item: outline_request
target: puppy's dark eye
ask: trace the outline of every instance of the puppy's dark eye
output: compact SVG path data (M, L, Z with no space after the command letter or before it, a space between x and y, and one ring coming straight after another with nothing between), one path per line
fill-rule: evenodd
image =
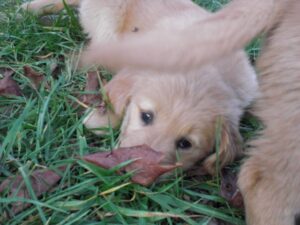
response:
M153 113L148 111L149 112L141 112L141 120L143 121L144 125L148 125L152 124L154 118L154 114Z
M176 142L176 147L177 149L186 150L192 147L192 145L190 141L183 137L183 138L178 139Z

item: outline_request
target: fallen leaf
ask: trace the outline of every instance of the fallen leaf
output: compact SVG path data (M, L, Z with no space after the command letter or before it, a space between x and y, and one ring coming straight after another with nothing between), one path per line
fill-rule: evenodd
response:
M56 171L48 169L34 171L29 177L30 182L33 190L36 196L38 197L50 190L61 178L61 175L56 172L57 171L63 172L66 168L66 166L60 166ZM3 181L0 185L0 194L8 193L8 197L18 197L23 198L30 199L30 195L25 184L22 176L17 176L15 177L10 177ZM30 206L30 203L18 202L14 202L16 203L12 203L11 212L9 212L9 216L12 216L20 212L26 208Z
M0 95L3 96L11 96L9 95L21 96L22 94L21 90L19 86L16 81L12 79L12 74L13 76L14 71L10 69L3 69L3 72L4 78L0 80Z
M237 185L237 174L235 173L231 170L227 169L223 169L221 175L221 196L227 200L231 205L237 208L243 208L243 199L241 194Z
M25 66L23 67L24 73L24 75L29 78L31 82L34 89L38 89L43 81L45 77L44 76L43 74L38 72L34 70L30 67L29 66Z
M125 148L120 148L115 150L111 152L102 152L84 156L83 159L104 168L108 169L116 166L123 162L134 160L133 162L126 166L122 168L120 172L129 172L136 171L131 178L133 182L146 186L154 182L159 176L176 168L181 166L180 164L168 165L164 165L160 164L163 158L163 154L159 152L155 151L149 147L144 145Z

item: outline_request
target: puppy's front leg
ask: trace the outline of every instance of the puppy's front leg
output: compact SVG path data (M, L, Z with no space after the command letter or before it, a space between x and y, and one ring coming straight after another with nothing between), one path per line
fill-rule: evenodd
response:
M21 6L23 9L31 12L38 15L46 14L50 14L55 13L61 11L64 7L63 0L33 0L35 1L25 3ZM79 5L80 1L81 0L65 0L66 4L73 6L75 6Z

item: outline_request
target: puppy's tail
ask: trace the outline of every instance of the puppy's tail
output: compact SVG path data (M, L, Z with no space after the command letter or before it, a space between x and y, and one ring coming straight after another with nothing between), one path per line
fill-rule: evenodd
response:
M191 26L181 30L176 30L172 32L164 30L157 30L142 34L136 34L125 38L116 42L111 42L103 44L95 44L90 46L86 51L82 59L83 64L99 64L113 68L122 68L125 66L131 66L162 70L163 69L176 71L196 68L204 64L217 59L243 47L253 38L261 32L271 27L277 20L290 0L234 0L224 8L218 12L209 16L207 20L198 21Z

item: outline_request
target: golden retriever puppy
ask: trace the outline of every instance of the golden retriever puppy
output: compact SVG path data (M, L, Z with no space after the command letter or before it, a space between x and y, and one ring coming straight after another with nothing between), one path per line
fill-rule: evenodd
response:
M256 76L245 55L241 50L238 50L212 64L200 65L190 70L176 72L158 71L113 64L111 68L118 72L112 80L105 86L105 90L113 106L114 110L107 109L106 114L94 108L83 123L90 129L106 126L110 123L115 126L124 116L121 128L120 141L121 148L142 144L147 144L156 150L164 153L166 163L182 162L184 169L188 169L197 162L202 161L206 172L213 174L216 168L217 156L213 151L215 143L215 135L219 124L221 132L219 159L220 168L232 161L237 155L241 154L241 138L239 132L239 121L245 107L249 105L256 95L257 87ZM82 61L85 62L85 58L101 50L95 47L112 40L119 42L127 35L132 36L142 33L146 35L157 30L162 30L171 32L175 29L182 29L189 26L197 21L207 19L212 15L190 1L184 0L169 1L159 0L154 1L142 0L116 0L112 1L104 0L82 0L79 8L81 24L89 36L90 42ZM39 12L39 8L45 6L45 1L36 0L22 7ZM47 5L59 2L49 0ZM181 59L185 60L185 55L181 55ZM102 65L101 61L97 61L97 65ZM163 59L160 64L165 64ZM60 7L52 7L53 10Z

